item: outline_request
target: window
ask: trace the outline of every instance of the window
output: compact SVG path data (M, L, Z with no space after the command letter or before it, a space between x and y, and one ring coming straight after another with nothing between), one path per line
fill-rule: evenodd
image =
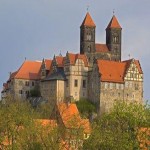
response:
M114 36L113 38L113 42L116 43L118 43L119 39L119 37L118 36Z
M113 89L113 83L110 83L110 89Z
M88 52L91 52L91 46L88 46Z
M83 88L86 88L86 80L83 80Z
M19 94L22 94L23 93L22 90L19 90Z
M105 83L105 89L109 88L108 87L108 83Z
M74 81L74 87L78 87L78 80L76 78Z
M129 86L130 86L131 89L132 87L132 83L131 81Z
M127 81L125 84L126 89L127 87L128 89L129 84Z
M119 89L119 85L120 84L116 83L116 89Z
M123 90L124 89L124 85L122 83L121 85L121 89Z
M32 86L36 85L34 84L36 83L32 82Z
M29 91L26 91L26 95L29 96Z
M127 96L128 99L129 94L125 95Z
M133 66L132 71L135 71L135 67L134 68Z
M27 86L29 86L29 81L26 81L25 84Z
M91 40L91 34L89 32L87 35L87 40Z

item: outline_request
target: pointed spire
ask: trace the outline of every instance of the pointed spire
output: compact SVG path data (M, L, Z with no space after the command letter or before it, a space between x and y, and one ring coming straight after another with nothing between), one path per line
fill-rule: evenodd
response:
M61 49L60 52L59 56L61 56L62 58Z
M56 58L55 53L53 59L55 59Z
M87 13L82 24L80 25L83 26L96 27L96 26L90 14L89 13L88 11Z
M115 15L114 14L111 20L106 29L111 28L121 28L121 27Z

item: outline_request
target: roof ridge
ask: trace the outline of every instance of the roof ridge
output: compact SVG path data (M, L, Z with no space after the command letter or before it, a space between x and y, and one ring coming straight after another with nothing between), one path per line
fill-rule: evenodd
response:
M24 60L24 61L20 67L17 71L17 72L14 77L15 78L19 72L23 65L27 60Z

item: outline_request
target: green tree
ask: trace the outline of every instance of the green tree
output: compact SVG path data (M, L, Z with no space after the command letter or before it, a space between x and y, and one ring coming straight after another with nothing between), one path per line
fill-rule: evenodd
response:
M50 105L39 107L38 110L31 107L30 103L26 101L21 100L7 99L4 104L0 104L0 149L15 150L21 150L19 149L28 150L41 150L45 149L54 150L64 149L66 145L66 141L63 139L65 130L58 126L56 124L54 120L49 120L48 118L48 114L50 107L49 108ZM48 119L44 119L43 116L46 118Z
M139 146L140 142L138 138L139 131L140 129L145 127L146 128L150 127L150 107L137 104L132 104L134 103L129 104L122 102L124 103L117 103L114 105L114 109L109 113L104 115L99 118L97 118L93 124L93 131L90 137L84 144L84 149L89 150L115 150L119 149L124 150L135 149L135 150L139 149Z
M96 106L92 103L86 99L80 99L80 100L76 102L77 107L82 117L87 118L91 117L89 116L92 115L94 113L96 113Z
M1 107L0 112L0 135L1 135L0 137L4 137L0 140L1 143L0 144L1 146L5 145L9 145L10 149L17 149L17 144L16 144L18 139L19 139L20 134L20 130L23 128L25 128L31 125L33 118L33 110L28 103L27 103L23 101L21 102L17 100L8 99L10 100L6 100L4 106L2 103L0 106Z
M41 95L39 86L35 86L31 91L30 89L30 93L29 97L40 97Z

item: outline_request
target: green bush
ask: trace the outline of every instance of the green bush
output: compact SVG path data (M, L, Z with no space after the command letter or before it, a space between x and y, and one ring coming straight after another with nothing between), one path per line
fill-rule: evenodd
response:
M77 107L83 118L84 117L89 117L89 115L96 112L96 106L92 103L86 99L80 99L80 100L76 102Z

